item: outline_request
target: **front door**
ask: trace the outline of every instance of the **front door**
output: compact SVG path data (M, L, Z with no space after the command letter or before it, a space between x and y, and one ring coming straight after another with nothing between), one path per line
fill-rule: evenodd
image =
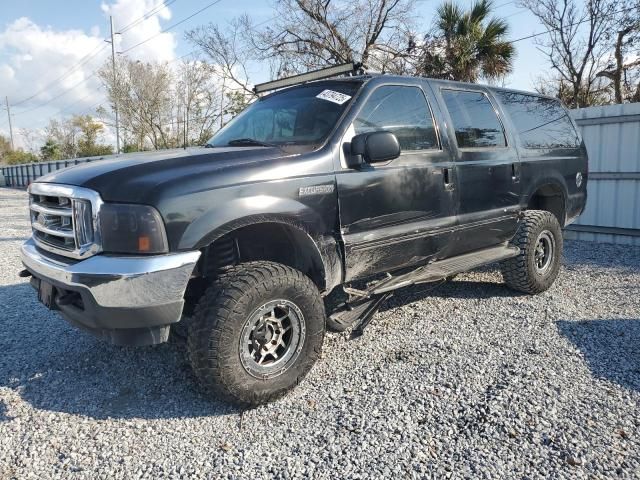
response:
M432 111L422 88L418 85L379 85L368 92L344 138L343 154L348 155L348 143L355 134L376 131L391 131L397 136L401 149L400 157L384 164L367 164L357 169L348 169L344 164L336 176L339 195L341 233L345 248L347 281L422 263L444 255L455 220L455 168L448 153L443 149Z
M433 82L433 87L440 100L442 108L448 115L449 136L453 139L457 174L458 202L458 222L451 255L480 249L500 244L512 238L517 228L520 197L520 164L513 136L507 135L497 109L486 91L481 87L453 87L448 83Z

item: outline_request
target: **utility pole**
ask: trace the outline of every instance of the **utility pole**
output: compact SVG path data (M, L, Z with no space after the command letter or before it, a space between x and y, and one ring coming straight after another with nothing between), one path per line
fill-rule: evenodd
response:
M9 125L10 137L11 149L15 151L13 134L11 117L9 101L8 100L8 96L5 96L6 106L8 118Z
M185 149L186 151L187 145L187 119L186 114L183 113L184 117L183 118L183 149Z
M183 134L183 146L186 151L187 145L187 140L189 109L189 90L188 88L189 84L187 78L186 80L187 74L185 71L185 101L184 115Z
M114 30L113 22L113 18L114 17L110 16L110 32L111 44L112 58L113 80L114 89L117 84L115 53ZM119 116L117 100L117 91L114 95L114 103L116 130L116 153L119 154L120 152L119 119Z

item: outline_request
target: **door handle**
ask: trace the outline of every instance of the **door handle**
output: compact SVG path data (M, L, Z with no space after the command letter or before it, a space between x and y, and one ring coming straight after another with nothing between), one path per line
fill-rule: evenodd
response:
M444 167L443 170L443 180L445 188L445 190L453 190L454 187L453 182L452 173L452 169L448 167Z
M515 183L519 182L520 178L520 169L519 164L513 163L511 164L512 180Z

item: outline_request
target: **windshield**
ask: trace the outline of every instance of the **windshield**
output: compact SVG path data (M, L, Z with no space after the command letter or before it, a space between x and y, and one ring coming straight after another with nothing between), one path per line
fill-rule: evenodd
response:
M361 85L361 82L349 81L347 82L324 82L317 84L310 84L276 93L254 102L210 139L206 146L212 147L254 145L311 145L321 143L327 137Z

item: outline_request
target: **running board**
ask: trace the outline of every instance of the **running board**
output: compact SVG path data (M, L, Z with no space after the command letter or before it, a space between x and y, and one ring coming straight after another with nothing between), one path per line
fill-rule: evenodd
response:
M508 259L516 256L521 252L517 246L501 245L433 262L404 274L396 276L390 276L374 284L364 292L369 297L385 293L411 285L438 281L443 280L453 275L464 272L488 264Z
M383 302L390 296L392 291L406 286L443 280L453 275L467 271L480 266L508 259L517 256L520 252L519 247L503 245L473 252L438 261L419 267L412 271L395 277L388 274L388 277L371 284L364 291L349 287L343 287L345 292L349 294L350 300L340 305L327 319L327 323L331 325L332 330L342 332L354 325L351 338L355 338L362 335L364 331Z

